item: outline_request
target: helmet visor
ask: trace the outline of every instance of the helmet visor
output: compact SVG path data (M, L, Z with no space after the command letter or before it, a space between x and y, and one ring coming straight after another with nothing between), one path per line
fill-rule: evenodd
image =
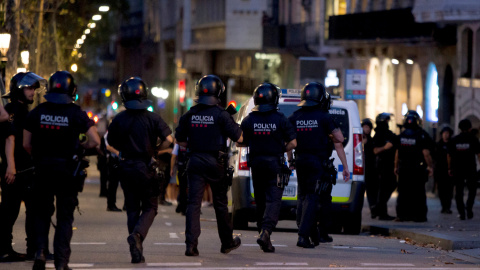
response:
M39 88L42 86L46 86L47 82L47 80L36 74L31 72L28 72L17 84L19 89L20 88L35 86L35 88Z

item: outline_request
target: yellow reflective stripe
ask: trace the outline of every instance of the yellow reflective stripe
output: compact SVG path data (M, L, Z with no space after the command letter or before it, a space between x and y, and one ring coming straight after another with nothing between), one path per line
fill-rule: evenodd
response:
M282 200L287 200L292 201L297 200L297 196L293 197L282 197ZM254 194L252 192L251 194L252 198L255 198Z
M349 197L332 197L332 202L347 202L349 199Z

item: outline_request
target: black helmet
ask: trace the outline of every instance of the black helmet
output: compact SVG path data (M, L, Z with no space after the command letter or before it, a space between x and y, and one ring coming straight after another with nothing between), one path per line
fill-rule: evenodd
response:
M44 86L46 85L46 80L40 76L32 72L22 72L15 74L12 78L10 82L10 91L6 94L1 97L5 98L9 98L28 102L25 97L23 90L23 88L27 87L40 88L41 85Z
M331 99L330 94L326 90L323 84L316 82L310 82L303 87L301 91L301 102L296 106L303 106L301 107L311 106L315 106L320 105L322 109L326 110L330 110Z
M276 110L281 94L280 88L272 83L261 83L254 91L253 96L255 106L251 111L267 112L266 111Z
M138 77L131 77L123 82L119 87L118 92L121 97L124 104L125 108L130 109L146 109L152 105L152 101L147 99L148 97L148 90L146 85L142 79Z
M408 110L404 117L404 127L408 129L416 129L414 128L420 127L422 121L421 118L418 113L414 110Z
M69 104L75 100L76 91L77 91L73 76L67 71L58 71L50 76L48 85L48 89L46 95L44 96L47 101L58 104Z
M388 129L388 123L391 119L391 113L387 113L386 112L378 114L375 120L376 127L379 129Z
M362 120L361 125L363 127L365 125L369 126L372 130L373 128L373 124L371 120L372 119L366 118Z
M210 105L217 105L220 101L220 97L225 91L225 87L223 83L220 78L214 75L208 75L201 77L197 82L195 89L195 93L196 97L194 101L201 104Z

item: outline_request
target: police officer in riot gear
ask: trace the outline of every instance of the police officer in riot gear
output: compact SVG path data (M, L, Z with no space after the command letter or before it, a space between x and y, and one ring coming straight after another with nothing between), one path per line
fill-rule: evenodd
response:
M8 98L12 101L4 107L10 116L9 122L12 124L14 139L7 140L6 145L7 152L5 157L7 161L8 165L6 172L2 170L1 175L4 176L1 183L2 191L2 202L0 206L0 242L0 262L24 260L25 256L14 251L12 247L12 230L20 210L21 202L24 201L26 209L26 219L25 223L27 246L27 259L33 259L36 249L35 244L33 215L32 214L32 199L31 190L33 179L33 162L30 156L23 147L23 131L28 111L28 105L33 103L34 94L36 89L46 84L46 80L34 73L30 72L21 72L12 77L10 85L10 92L2 97Z
M240 246L241 241L238 237L232 238L233 228L228 213L228 203L227 196L228 182L225 177L226 173L224 163L228 161L226 157L226 143L227 137L236 142L242 142L242 131L227 111L219 107L220 97L225 91L224 83L216 75L206 75L197 82L195 90L197 96L195 100L197 104L181 117L175 135L177 143L181 146L187 147L190 154L187 166L188 188L188 201L186 213L186 247L185 256L198 256L198 238L200 234L200 209L206 183L211 186L219 236L221 241L221 253L228 253Z
M248 165L251 167L256 207L257 230L261 233L257 241L264 252L274 252L275 250L271 243L270 237L274 228L278 222L281 205L281 200L284 188L282 183L278 183L278 175L283 173L282 168L284 166L284 153L291 150L296 147L296 135L292 126L284 115L278 111L277 107L281 93L279 87L270 83L262 83L254 90L253 97L255 106L250 114L242 120L241 127L244 133L244 145L249 147Z
M421 128L421 119L417 112L413 110L409 110L405 115L404 120L404 126L405 130L398 136L398 148L395 155L395 172L398 176L398 193L396 209L397 215L396 221L408 221L423 222L427 221L427 211L425 183L428 181L428 175L433 175L433 167L430 152L433 142L429 135Z
M380 113L375 120L376 124L375 135L373 138L373 152L376 157L376 166L378 189L377 200L371 217L378 216L380 220L392 220L396 218L389 215L387 210L387 203L396 187L397 183L395 174L394 173L394 165L396 144L395 143L397 139L396 135L390 130L388 124L391 118L391 113Z
M72 236L73 211L78 204L77 196L84 179L75 173L78 162L74 160L81 148L93 148L101 143L94 123L80 107L73 103L76 92L76 87L73 76L68 71L57 71L49 79L47 94L45 96L46 102L39 105L28 114L25 125L23 146L27 152L32 154L36 175L33 189L35 201L34 207L36 244L37 248L33 270L45 270L45 254L48 247L48 237L51 217L55 209L57 218L54 241L54 261L56 270L67 270L71 252L70 243ZM80 133L86 133L88 140L80 146L79 138ZM56 202L56 207L54 207L54 198Z
M118 175L124 192L129 236L126 238L130 247L131 263L140 263L145 261L143 254L143 243L157 213L160 183L155 171L155 164L151 161L156 155L156 148L158 137L162 141L160 149L165 148L173 142L170 129L161 117L157 114L146 110L153 103L147 99L148 95L147 86L140 77L133 77L124 81L119 87L118 91L126 109L115 117L109 127L107 139L108 144L119 151L120 162Z
M467 219L473 219L473 207L475 198L477 193L476 164L475 154L480 160L480 144L478 140L471 132L472 125L469 119L462 119L458 125L461 133L451 139L448 148L448 170L449 175L454 177L455 189L455 198L458 212L461 220L465 220L465 210ZM465 185L468 189L468 197L466 203L464 201L464 193Z
M330 220L330 214L332 205L331 200L332 181L331 174L326 168L334 147L344 167L343 174L344 181L348 181L350 175L343 146L344 135L328 113L331 103L331 98L322 84L317 82L306 83L301 92L301 101L297 106L303 107L293 113L289 120L297 131L298 146L295 150L296 158L295 164L297 169L298 191L297 222L299 228L297 246L305 248L312 248L322 242L330 242L334 240L327 233ZM319 212L319 224L317 229L317 212ZM289 152L290 164L292 157ZM319 190L317 186L323 186ZM320 203L320 209L317 208Z
M372 219L377 217L375 209L377 203L378 195L378 190L379 186L375 163L376 161L375 155L373 151L374 148L373 143L373 139L371 136L371 132L373 129L373 122L367 118L362 120L361 124L363 131L363 139L365 162L365 181L367 200L369 204Z

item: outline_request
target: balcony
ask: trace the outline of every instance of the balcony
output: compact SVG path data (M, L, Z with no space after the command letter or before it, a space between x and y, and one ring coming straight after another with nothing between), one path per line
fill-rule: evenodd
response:
M412 13L412 8L406 9L401 9L362 13L352 14L337 16L331 16L329 19L329 40L361 40L366 41L371 40L377 41L386 40L386 41L407 39L412 40L427 40L436 41L445 45L456 44L456 26L450 25L440 28L436 23L417 23Z

